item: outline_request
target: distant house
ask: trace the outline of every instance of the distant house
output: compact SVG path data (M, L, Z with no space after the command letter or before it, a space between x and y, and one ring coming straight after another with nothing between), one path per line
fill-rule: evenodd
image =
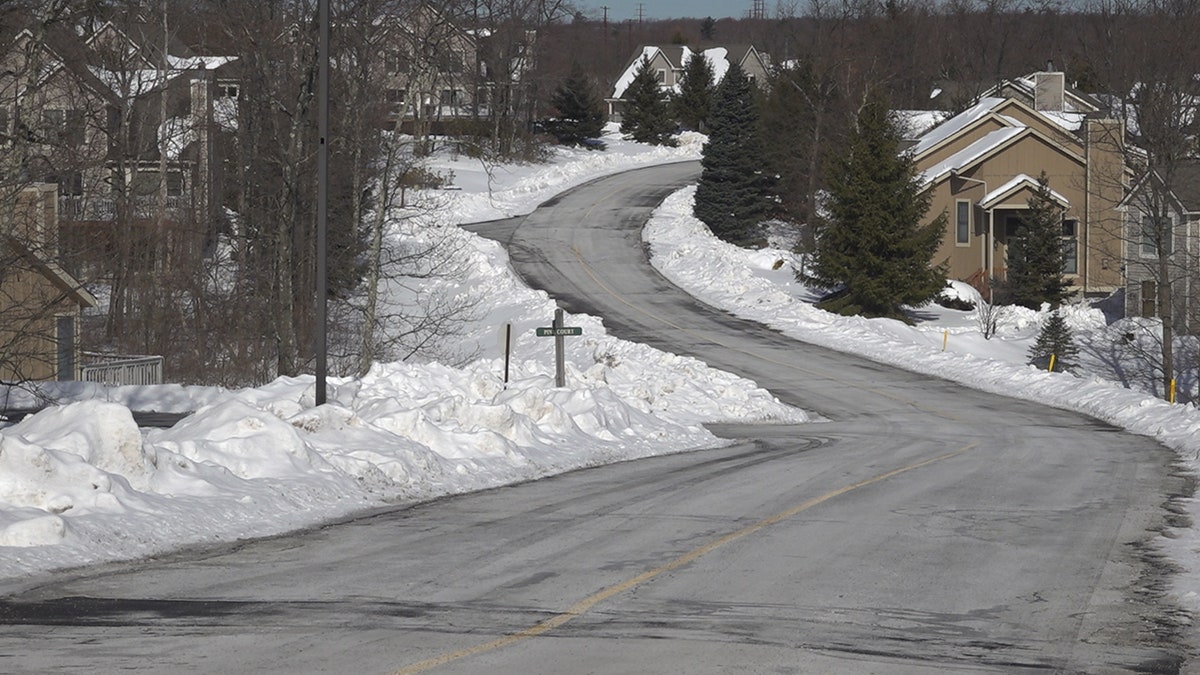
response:
M708 48L698 52L683 45L649 45L638 48L615 83L611 95L606 99L609 120L619 123L625 102L624 94L643 60L649 60L651 69L656 73L660 89L666 94L678 92L678 86L684 70L691 58L698 55L709 60L714 76L715 83L719 83L732 63L738 64L751 80L763 85L766 81L769 67L769 57L750 45L738 46L720 46Z
M1085 295L1107 295L1122 287L1122 216L1119 206L1124 196L1125 167L1121 151L1122 125L1099 114L1096 106L1068 92L1061 72L1042 72L994 87L965 111L947 118L908 116L909 125L924 119L933 125L914 135L910 149L924 189L931 195L930 219L945 212L950 220L934 262L948 264L950 277L969 282L987 294L994 281L1004 281L1007 271L1007 249L1017 232L1040 173L1046 173L1057 204L1063 209L1062 240L1068 255L1064 273L1075 292Z
M42 183L28 186L7 198L0 207L0 354L0 382L76 379L80 362L78 335L81 309L97 306L97 299L54 261L57 245L57 189L55 185Z
M433 3L419 2L381 17L378 21L383 38L380 63L384 77L384 95L393 122L413 121L420 130L435 121L476 115L487 91L483 85L486 74L481 61L476 35L465 28L459 18Z
M20 148L24 172L30 179L57 184L64 249L91 252L93 261L103 264L105 246L111 246L112 225L125 224L144 229L152 225L172 234L172 244L179 256L193 256L219 226L222 216L219 206L221 154L216 140L221 131L235 128L240 87L230 68L233 57L199 56L172 42L167 53L146 26L144 35L134 35L106 22L82 37L73 30L54 31L38 42L25 30L0 54L0 145Z

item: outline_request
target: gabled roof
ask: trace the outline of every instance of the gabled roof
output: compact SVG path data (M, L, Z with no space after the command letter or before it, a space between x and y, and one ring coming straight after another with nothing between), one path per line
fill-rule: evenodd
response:
M918 157L932 150L978 122L993 115L996 108L1006 100L989 96L979 100L975 105L934 127L918 138L917 142L912 149L914 157Z
M990 209L1001 204L1014 195L1026 188L1033 190L1038 189L1038 180L1026 174L1022 173L984 196L979 205L985 209ZM1069 208L1070 203L1067 198L1053 189L1049 189L1050 197L1063 208Z
M670 44L666 45L645 45L637 49L614 86L610 99L621 99L633 79L639 66L643 59L654 60L659 54L669 63L673 70L682 71L693 56L701 55L708 60L712 70L714 84L719 84L732 63L742 64L752 57L756 59L765 67L765 62L760 52L751 45L734 45L710 47L699 51L694 51L684 45Z
M1190 159L1181 162L1175 167L1169 197L1183 212L1195 214L1200 212L1200 160ZM1142 189L1148 179L1148 175L1144 175L1136 181L1127 192L1120 206L1127 206L1136 201L1137 195L1142 194ZM1153 178L1161 184L1162 180L1156 172Z
M3 240L8 242L11 247L30 262L37 271L50 281L63 293L81 307L96 307L99 303L96 297L91 293L76 279L62 268L58 263L44 258L28 247L19 239L13 236L6 236Z
M990 96L1007 97L1005 90L1010 89L1015 93L1027 98L1032 103L1035 97L1036 84L1035 77L1040 73L1031 73L1024 76L1004 80L987 90L983 96ZM1097 112L1099 108L1088 96L1068 86L1063 90L1065 113L1078 113Z
M1008 127L987 134L961 150L951 155L941 162L926 169L923 173L921 179L922 185L926 186L937 182L953 173L961 172L978 161L996 152L1019 138L1030 134L1033 130L1027 127Z

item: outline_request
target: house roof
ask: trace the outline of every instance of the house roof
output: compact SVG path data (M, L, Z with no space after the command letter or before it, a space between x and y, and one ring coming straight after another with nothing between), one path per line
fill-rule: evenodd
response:
M912 149L914 156L919 156L931 150L977 122L993 114L994 109L1006 100L989 96L979 100L975 105L934 127L918 138L917 142Z
M1200 212L1200 160L1187 160L1176 166L1174 193L1187 212Z
M1183 213L1200 213L1200 160L1191 159L1182 161L1174 167L1169 195L1173 202L1177 204ZM1120 205L1127 206L1139 203L1139 195L1143 194L1143 189L1150 174L1144 174L1130 187ZM1158 173L1153 173L1154 178L1160 185L1163 181Z
M997 96L1006 97L1005 90L1010 88L1015 93L1027 98L1032 103L1035 97L1036 86L1035 77L1040 73L1031 73L1023 76L1002 81L985 92L984 96ZM1097 112L1099 108L1088 96L1069 86L1064 86L1064 113L1076 113Z
M1010 127L990 132L961 150L951 155L941 162L930 167L923 172L921 179L923 187L939 181L953 173L961 171L982 158L989 155L1018 138L1033 131L1027 127Z
M1038 187L1038 180L1026 174L1022 173L985 195L979 205L985 209L990 209L1000 205L1023 189L1028 188L1035 191ZM1070 201L1064 196L1053 189L1049 189L1051 198L1065 209L1070 207Z
M99 303L96 297L85 288L81 282L76 279L55 262L44 258L33 251L18 238L10 235L3 238L21 255L28 259L38 271L71 299L82 307L96 307Z
M761 60L761 54L751 45L731 45L710 47L697 52L684 45L668 44L666 45L645 45L637 49L614 86L611 99L619 99L623 97L626 89L632 81L643 58L652 60L660 53L676 71L684 69L692 57L699 54L708 60L712 70L714 84L719 84L732 63L744 63L749 56L753 55Z

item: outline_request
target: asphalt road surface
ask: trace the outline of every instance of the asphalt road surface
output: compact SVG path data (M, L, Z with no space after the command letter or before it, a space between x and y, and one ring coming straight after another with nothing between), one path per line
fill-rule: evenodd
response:
M785 401L821 414L827 422L792 426L726 426L715 431L738 441L726 448L630 462L403 509L388 510L309 532L165 559L0 584L0 672L24 672L655 673L1187 672L1190 653L1175 610L1161 596L1170 569L1152 551L1155 532L1171 519L1170 499L1191 489L1171 468L1172 453L1148 439L1126 434L1089 418L972 390L804 344L706 307L672 286L647 265L638 231L650 208L698 173L694 163L634 171L579 187L522 220L476 227L509 244L515 266L533 285L545 288L567 309L600 315L612 333L697 357L755 379Z

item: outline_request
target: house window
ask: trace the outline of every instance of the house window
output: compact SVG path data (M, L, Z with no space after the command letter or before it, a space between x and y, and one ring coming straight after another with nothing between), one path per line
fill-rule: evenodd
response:
M73 110L48 109L42 112L42 139L44 143L54 145L77 146L82 145L84 138L84 122L83 111Z
M442 68L447 72L452 73L462 73L465 69L465 62L464 55L460 52L451 51L444 54L441 59Z
M166 185L167 195L171 197L178 197L183 195L184 181L183 173L180 171L169 171L166 176Z
M71 316L57 316L56 321L56 375L58 381L71 381L75 380L76 361L75 356L75 319Z
M407 64L405 59L403 53L397 50L387 50L384 55L385 69L388 74L397 74L403 72Z
M388 103L398 105L404 103L407 93L405 89L390 88L385 91L386 99Z
M216 98L233 99L238 99L240 92L240 86L236 83L222 82L224 83L218 83L216 89Z
M1078 251L1077 228L1077 220L1073 219L1064 219L1062 225L1062 246L1064 258L1062 270L1064 274L1077 274L1078 270Z
M4 136L8 134L8 109L0 106L0 136Z
M60 174L46 176L45 182L57 184L60 196L70 196L75 197L83 195L83 183L82 172L67 172Z
M1173 224L1171 216L1164 216L1161 221L1153 216L1147 215L1142 217L1140 254L1144 257L1157 257L1159 252L1160 243L1166 255L1171 255L1173 251ZM1161 223L1161 227L1156 226Z
M969 244L970 238L971 216L972 206L970 200L956 200L956 244L961 245L965 245Z
M666 84L666 69L657 69L656 74L656 81L660 84Z
M1152 318L1157 316L1157 282L1150 280L1146 281L1142 281L1140 285L1141 301L1141 317Z

